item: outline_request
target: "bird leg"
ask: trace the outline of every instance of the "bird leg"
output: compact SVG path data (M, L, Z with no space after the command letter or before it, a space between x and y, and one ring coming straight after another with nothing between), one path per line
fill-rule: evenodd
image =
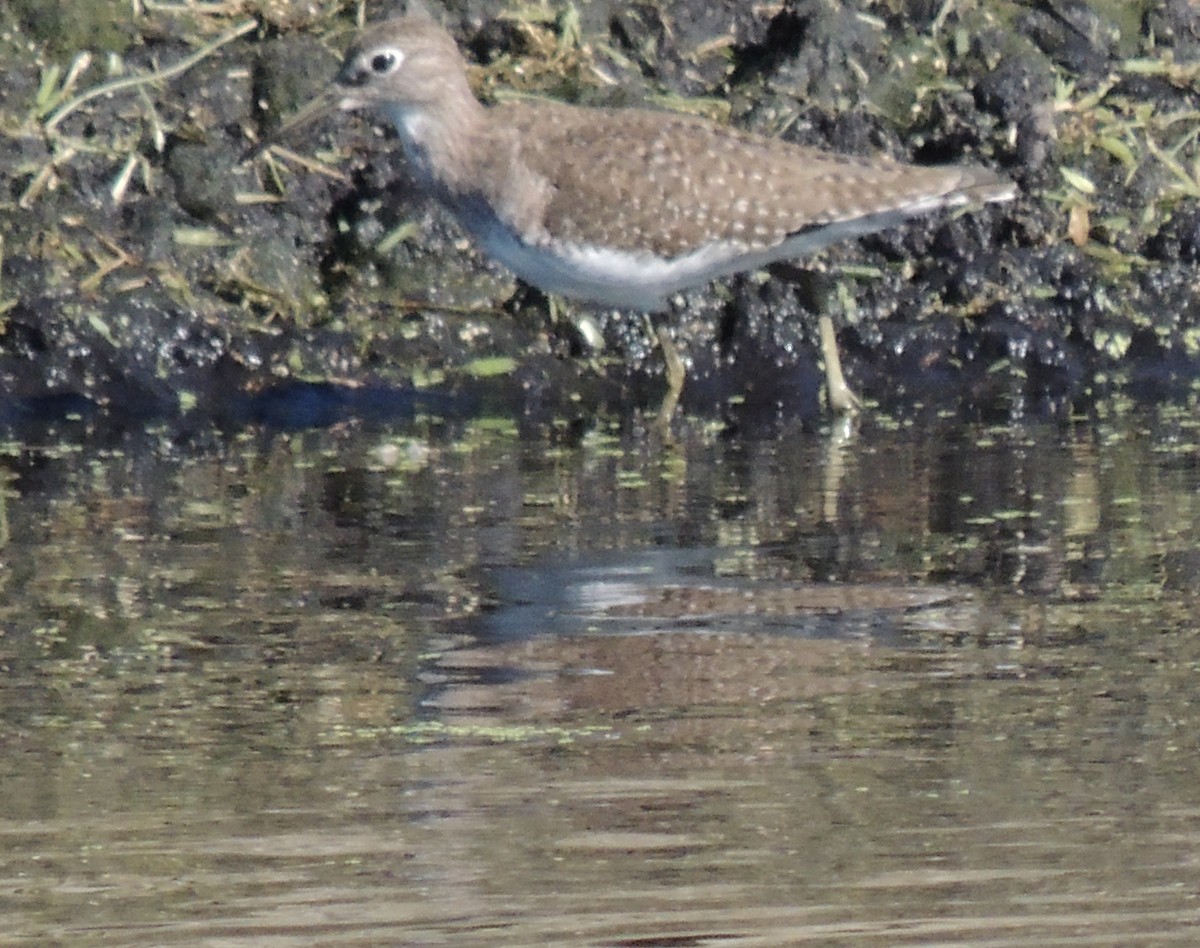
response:
M686 377L686 369L682 360L666 326L647 316L649 323L663 356L667 390L658 413L658 422L665 427L673 415L679 401Z
M825 369L828 403L831 410L839 414L855 414L862 410L863 404L861 400L849 387L843 375L832 319L827 315L820 315L819 320L819 328L822 356Z

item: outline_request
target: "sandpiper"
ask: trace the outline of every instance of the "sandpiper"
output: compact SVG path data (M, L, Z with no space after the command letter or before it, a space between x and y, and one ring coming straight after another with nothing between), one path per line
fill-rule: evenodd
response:
M923 213L961 205L1006 200L1015 195L1013 182L984 167L965 165L927 167L830 153L740 131L692 116L650 110L593 108L526 99L485 108L468 85L467 64L452 36L421 6L410 5L407 14L368 26L349 50L331 88L285 124L280 133L335 108L379 107L393 123L419 182L450 211L481 249L537 288L594 304L648 312L661 311L676 292L812 252L837 240L867 234ZM683 383L683 370L664 331L659 334L668 362L669 403L673 407ZM841 380L835 351L826 346L826 364L835 385ZM854 398L841 382L843 400ZM822 336L833 338L826 319Z

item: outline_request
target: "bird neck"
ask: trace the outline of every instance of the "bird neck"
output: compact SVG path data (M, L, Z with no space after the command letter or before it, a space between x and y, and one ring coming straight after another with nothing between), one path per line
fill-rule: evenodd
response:
M473 95L464 79L461 83L451 82L441 88L437 97L421 102L387 102L384 107L395 126L413 168L431 189L458 192L470 186L477 161L478 143L485 129L487 118L486 110Z

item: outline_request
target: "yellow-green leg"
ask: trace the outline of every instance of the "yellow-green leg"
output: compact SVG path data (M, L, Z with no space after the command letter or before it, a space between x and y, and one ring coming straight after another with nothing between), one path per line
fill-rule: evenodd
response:
M862 410L863 405L861 399L851 390L846 382L842 371L833 324L830 316L822 315L819 319L819 327L822 357L824 362L826 379L828 404L832 411L839 414L854 414Z
M686 370L667 328L662 325L655 325L651 319L655 336L663 356L667 389L658 413L658 421L661 426L668 426L678 404L686 377Z

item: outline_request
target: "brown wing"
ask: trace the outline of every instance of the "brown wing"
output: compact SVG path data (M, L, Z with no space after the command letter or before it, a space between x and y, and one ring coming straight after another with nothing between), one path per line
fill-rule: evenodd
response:
M517 109L498 107L499 116L516 135L522 159L549 184L541 211L546 231L567 240L633 250L649 248L666 257L677 257L715 239L743 245L748 252L771 247L799 231L913 206L917 212L934 208L951 196L979 188L982 201L999 195L988 191L1010 187L1004 179L985 169L966 167L922 167L839 155L748 134L693 117L640 110L587 109L548 103Z

